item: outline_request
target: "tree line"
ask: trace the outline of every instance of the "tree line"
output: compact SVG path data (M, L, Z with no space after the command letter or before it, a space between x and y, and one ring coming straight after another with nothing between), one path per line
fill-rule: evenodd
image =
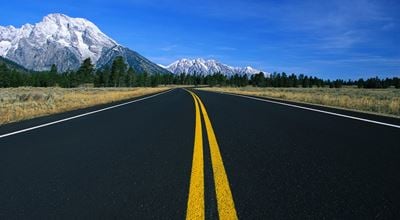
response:
M387 88L391 87L400 88L400 78L398 77L388 78L382 79L378 77L369 78L365 80L361 78L357 80L350 80L350 79L346 81L341 79L331 80L325 80L315 77L308 76L303 74L298 75L294 74L286 75L288 74L284 73L274 73L267 77L262 73L257 74L250 76L250 81L253 86L264 87L302 87L306 88L311 87L322 87L339 88L343 86L356 86L359 88Z
M339 88L343 86L356 86L360 88L386 88L391 87L400 88L400 78L396 77L383 79L376 77L367 79L351 80L326 80L302 74L298 75L294 74L278 73L274 73L268 76L261 72L250 76L246 75L238 75L228 76L220 73L216 73L211 75L193 74L151 74L144 72L135 72L133 68L128 66L122 57L118 56L113 61L111 66L101 69L96 69L89 58L85 59L78 70L59 73L56 66L52 65L50 71L32 72L26 72L8 68L6 64L0 64L0 87L17 87L21 86L44 87L61 86L59 87L70 88L82 86L109 87L154 87L160 85L198 85L243 87L249 85L257 87L322 87Z

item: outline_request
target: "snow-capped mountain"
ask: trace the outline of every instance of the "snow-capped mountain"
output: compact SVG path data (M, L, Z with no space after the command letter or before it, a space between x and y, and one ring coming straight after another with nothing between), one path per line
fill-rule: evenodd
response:
M19 28L11 26L4 27L0 25L0 55L13 61L23 66L28 69L37 70L48 70L52 64L56 64L59 70L64 71L70 69L77 69L85 58L91 58L92 62L98 67L110 63L115 56L120 55L126 57L128 52L136 55L138 53L125 48L103 33L100 30L95 24L83 18L72 18L62 14L50 14L44 17L42 21L34 25L26 24ZM151 65L151 67L140 68L143 69L149 69L168 72L144 58L146 62L142 63L127 63L131 66L136 66ZM139 61L143 61L143 57L140 57ZM130 60L135 62L138 60L132 59Z
M181 59L174 62L169 65L164 67L165 68L173 73L178 74L182 73L193 74L200 74L207 75L217 73L219 72L226 75L232 75L236 74L243 75L245 74L250 75L262 72L251 67L233 67L219 62L215 60L205 60L201 58L190 60L192 59Z

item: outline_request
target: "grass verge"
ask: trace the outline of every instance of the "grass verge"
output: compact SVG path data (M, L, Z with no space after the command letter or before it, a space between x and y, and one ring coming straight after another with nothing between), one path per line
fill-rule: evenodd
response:
M19 87L21 88L0 88L0 125L8 123L32 118L42 116L83 108L101 104L109 103L122 100L167 90L170 87L142 88L76 88L70 89L53 87L47 88Z
M210 87L206 88L198 88L201 90L206 90L210 91L223 92L272 98L291 101L327 106L346 109L370 113L394 117L400 118L400 89L370 89L348 88L269 88L247 87L235 88L237 87Z

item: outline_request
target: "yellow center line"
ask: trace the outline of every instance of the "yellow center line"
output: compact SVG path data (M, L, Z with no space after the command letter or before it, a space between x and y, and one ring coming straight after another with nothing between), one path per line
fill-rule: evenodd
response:
M219 217L220 220L231 219L238 219L227 175L224 167L222 158L214 131L208 114L204 105L198 96L194 92L184 89L191 94L194 100L196 114L195 137L193 158L189 192L188 204L186 216L186 219L205 219L204 202L204 170L203 153L202 130L202 122L200 113L200 109L203 116L210 148L211 160L213 172Z
M192 166L188 202L187 206L186 219L205 219L204 202L204 174L203 151L203 147L202 126L199 105L194 95L195 94L191 94L194 100L196 116L195 117L195 133L194 148Z
M204 120L206 128L209 144L213 171L217 201L218 211L219 215L219 219L223 220L228 219L238 219L233 198L230 187L227 175L224 167L222 158L215 134L212 126L211 121L204 105L198 96L194 94L200 105Z

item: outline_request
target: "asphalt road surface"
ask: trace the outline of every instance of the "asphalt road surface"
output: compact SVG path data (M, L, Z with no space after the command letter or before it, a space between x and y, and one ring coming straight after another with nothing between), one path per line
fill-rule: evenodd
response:
M103 110L116 104L106 105L0 126L0 219L216 219L400 219L400 120L326 108L311 107L334 113L338 115L242 97L195 90L191 93L183 89L176 89L169 92ZM366 121L341 116L342 114L374 121ZM378 125L375 121L387 123Z

